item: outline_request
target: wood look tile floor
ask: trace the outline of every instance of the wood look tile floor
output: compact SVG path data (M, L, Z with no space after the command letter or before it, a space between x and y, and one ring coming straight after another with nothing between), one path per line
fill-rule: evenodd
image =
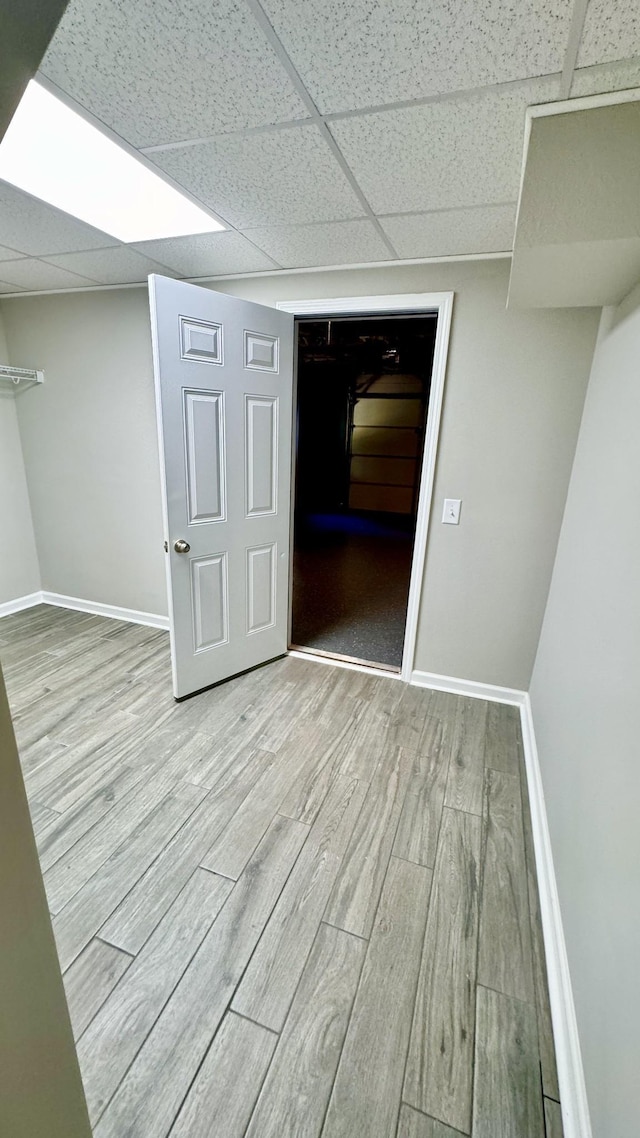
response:
M0 620L0 647L95 1138L425 1138L560 1138L562 1132L518 714L514 708L414 688L386 679L288 657L178 705L171 697L167 633L43 605Z

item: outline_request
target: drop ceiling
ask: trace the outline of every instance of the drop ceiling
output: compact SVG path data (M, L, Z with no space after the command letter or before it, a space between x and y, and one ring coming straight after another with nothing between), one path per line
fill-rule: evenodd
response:
M150 271L194 279L262 271L511 252L527 106L640 85L640 11L636 0L492 0L455 4L444 0L180 0L71 0L40 67L40 79L141 153L223 219L230 229L221 233L125 245L0 182L0 294L143 282Z

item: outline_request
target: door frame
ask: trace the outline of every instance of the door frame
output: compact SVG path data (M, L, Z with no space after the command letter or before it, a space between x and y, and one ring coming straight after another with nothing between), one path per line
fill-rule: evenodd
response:
M435 344L419 492L416 525L400 679L410 683L414 667L417 633L427 549L428 534L432 511L436 467L454 296L453 292L415 293L283 301L276 302L275 307L300 317L355 315L414 314L437 314L437 320ZM292 478L291 538L290 565L293 557L293 525L295 482ZM297 344L294 365L294 409L297 396ZM290 572L289 621L291 617L293 571ZM292 457L295 464L295 438Z

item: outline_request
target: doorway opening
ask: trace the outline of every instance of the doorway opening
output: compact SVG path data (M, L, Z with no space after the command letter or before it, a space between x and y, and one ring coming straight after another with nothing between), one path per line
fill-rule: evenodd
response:
M291 647L400 671L402 661L437 324L437 312L417 314L297 318L297 413Z

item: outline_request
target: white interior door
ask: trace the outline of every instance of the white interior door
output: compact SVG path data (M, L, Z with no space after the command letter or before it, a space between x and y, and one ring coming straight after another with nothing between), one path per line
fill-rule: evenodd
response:
M293 315L168 278L152 275L149 280L154 363L163 480L174 695L179 699L284 653L287 647L293 364Z

